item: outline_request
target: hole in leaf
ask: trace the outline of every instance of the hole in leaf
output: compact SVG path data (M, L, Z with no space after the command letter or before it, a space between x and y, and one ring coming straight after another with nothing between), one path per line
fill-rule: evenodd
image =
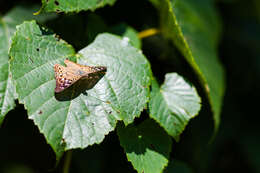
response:
M35 49L38 51L39 51L39 48Z
M58 7L59 3L57 0L56 0L54 1L55 5L57 5Z

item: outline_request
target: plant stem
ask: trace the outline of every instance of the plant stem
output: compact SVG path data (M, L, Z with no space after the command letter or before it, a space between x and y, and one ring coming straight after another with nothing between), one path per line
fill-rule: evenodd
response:
M65 153L65 158L63 168L63 173L69 173L69 170L71 162L72 154L72 150L70 150Z
M151 36L152 36L159 33L161 31L155 28L151 28L146 30L145 30L138 33L138 37L141 39Z

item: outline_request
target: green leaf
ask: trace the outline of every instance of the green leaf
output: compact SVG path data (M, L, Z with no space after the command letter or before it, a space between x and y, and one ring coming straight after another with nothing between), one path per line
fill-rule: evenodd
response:
M86 62L90 65L102 65L108 67L108 73L102 81L103 87L98 93L93 92L92 95L103 100L108 100L112 103L112 107L119 112L117 119L123 120L126 125L133 122L134 119L137 115L138 117L148 101L150 80L151 76L151 72L149 63L143 55L140 50L136 49L129 43L129 39L125 37L119 39L120 37L113 36L110 34L103 34L102 36L98 36L94 42L94 43L79 52L83 57L79 59L79 63L83 63Z
M134 118L140 115L148 100L149 89L151 72L149 63L141 53L124 40L110 34L100 34L92 44L80 51L80 55L76 55L72 47L49 32L41 28L33 21L29 22L25 22L17 27L17 31L14 37L10 51L11 61L11 69L15 83L19 101L24 104L28 112L29 118L33 120L54 150L59 159L64 150L68 150L74 148L84 148L95 143L100 143L109 132L115 129L117 120L122 120L127 124L133 122ZM73 58L77 56L77 63L91 65L103 65L107 67L107 73L94 87L83 92L80 90L86 85L75 85L65 90L65 94L54 94L55 83L53 66L57 63L62 64L65 58Z
M193 172L189 166L185 163L181 161L176 160L172 160L167 167L164 172L165 173L191 173Z
M17 7L8 12L2 19L0 16L0 72L1 70L0 79L0 126L5 116L11 109L13 109L15 105L14 101L15 97L15 92L13 84L11 77L11 72L10 74L8 59L9 61L8 51L10 47L11 41L11 37L15 31L15 26L21 23L25 20L36 18L38 21L43 22L49 19L54 17L54 15L40 15L36 17L32 16L33 11L39 7L24 8L22 7Z
M91 13L92 14L88 15L87 22L87 31L88 37L90 41L93 41L94 39L99 33L106 32L112 33L118 35L122 37L128 37L130 41L131 44L135 47L139 49L141 48L141 41L138 36L138 32L135 29L124 23L117 24L111 27L108 27L103 19L99 16L95 14Z
M114 4L116 0L42 0L42 6L39 12L37 12L37 14L43 12L66 12L64 13L73 12L79 12L83 10L90 10L94 11L95 9L103 7L106 5L112 5Z
M220 30L220 22L217 13L213 6L213 1L207 0L197 2L190 0L150 0L159 11L160 15L161 28L163 35L173 41L183 54L198 75L203 87L207 94L214 114L215 126L215 130L217 130L219 125L221 108L225 86L224 75L224 71L217 57L217 48Z
M141 40L139 39L137 31L133 28L127 25L127 24L122 23L117 25L116 25L111 28L111 32L118 35L129 38L131 44L135 47L139 49L141 48Z
M162 128L156 123L153 120L149 119L143 122L137 126L132 125L126 126L128 127L119 126L117 130L121 146L123 147L126 153L128 159L132 164L135 169L140 173L158 173L162 172L164 168L168 163L169 155L171 150L172 140Z
M179 136L185 128L188 123L190 119L197 115L200 109L200 98L197 93L195 88L187 82L180 76L175 73L168 73L165 77L165 82L160 88L155 80L152 81L151 99L149 103L150 117L154 119L166 130L168 134L172 136L177 140L179 139Z
M15 105L14 100L15 99L14 94L14 89L11 78L11 74L10 74L8 61L9 59L8 55L9 43L9 37L6 26L3 20L1 18L0 21L0 72L1 70L0 77L0 126L5 116L11 109L13 109Z

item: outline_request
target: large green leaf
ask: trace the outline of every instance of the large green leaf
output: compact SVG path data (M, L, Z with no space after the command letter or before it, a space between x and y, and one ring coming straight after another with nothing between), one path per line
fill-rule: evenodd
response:
M190 119L197 115L200 109L200 98L197 93L195 88L181 77L174 73L168 73L166 75L164 84L160 88L155 80L153 80L152 84L151 99L149 103L150 116L154 119L167 131L169 135L173 136L177 141L180 135L188 123Z
M75 53L72 47L52 34L38 26L34 21L29 22L25 22L17 27L17 32L13 38L10 52L11 60L11 69L15 83L19 101L24 104L28 112L29 118L33 120L53 148L59 158L64 150L68 150L74 148L84 148L95 143L100 143L108 133L114 129L116 124L116 120L122 120L127 124L133 122L134 118L140 115L148 100L149 89L151 72L149 63L140 52L140 51L128 44L127 40L108 34L102 34L98 36L92 44L80 51L81 56L76 55L78 63L92 65L103 65L107 67L107 73L94 87L83 92L80 91L84 85L74 85L66 90L65 94L54 94L55 83L53 65L57 63L63 64L64 58L75 57Z
M135 169L140 173L158 173L162 172L164 168L168 163L169 156L171 149L172 140L162 128L156 123L153 120L149 119L143 122L137 126L132 125L126 126L128 127L119 126L118 130L117 130L121 145L124 149L126 153L128 159L132 164Z
M198 1L188 0L150 0L155 6L159 10L160 16L161 28L163 35L173 41L183 54L198 75L201 82L208 96L214 116L216 131L220 121L220 115L223 96L225 87L224 72L222 67L218 60L217 53L217 47L220 30L220 22L217 14L213 6L213 1L209 0Z
M46 15L44 16L40 15L36 17L33 16L33 13L38 7L25 8L21 7L17 7L8 12L2 19L0 16L0 72L1 70L0 79L0 125L6 114L15 106L14 101L15 97L14 95L15 91L13 85L11 77L11 74L9 70L9 66L8 59L9 61L8 51L10 47L11 41L11 37L15 31L15 26L21 23L25 20L36 18L38 22L42 22L48 19L53 17L53 15Z
M111 102L111 106L119 113L117 119L123 120L126 125L132 122L137 115L138 117L148 101L150 80L152 74L151 73L149 62L146 60L141 51L133 47L130 43L128 37L119 38L110 34L105 34L101 37L100 35L94 42L86 48L78 52L84 56L77 61L83 64L85 62L90 65L101 65L108 66L108 74L104 78L102 82L103 85L101 89L90 94L96 97Z
M38 13L43 11L46 12L78 12L84 10L92 10L92 11L96 9L104 6L108 4L108 5L112 5L114 4L116 0L42 0L42 6L39 12Z

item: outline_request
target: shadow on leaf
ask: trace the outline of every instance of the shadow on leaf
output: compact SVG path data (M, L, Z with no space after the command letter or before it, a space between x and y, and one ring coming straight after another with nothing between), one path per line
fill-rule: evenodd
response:
M133 154L133 152L136 157L143 155L142 157L149 157L151 153L156 153L166 158L169 158L169 154L171 149L171 146L172 142L170 137L155 121L151 119L148 119L143 122L137 126L135 126L132 124L126 127L125 128L123 124L120 124L118 128L118 132L120 140L120 142L124 149L127 154ZM149 160L149 158L146 159Z

